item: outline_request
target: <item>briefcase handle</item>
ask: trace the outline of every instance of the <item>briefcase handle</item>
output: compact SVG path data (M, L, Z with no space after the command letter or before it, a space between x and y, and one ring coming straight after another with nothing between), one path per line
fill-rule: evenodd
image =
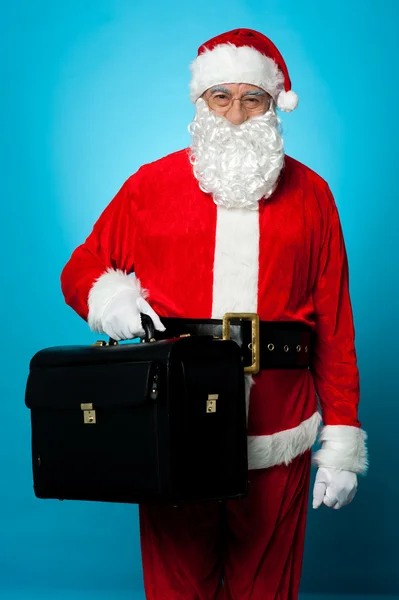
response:
M141 320L145 335L144 334L143 342L147 343L155 341L155 327L151 317L144 313L140 313ZM119 344L117 341L110 337L109 340L109 344L110 346Z

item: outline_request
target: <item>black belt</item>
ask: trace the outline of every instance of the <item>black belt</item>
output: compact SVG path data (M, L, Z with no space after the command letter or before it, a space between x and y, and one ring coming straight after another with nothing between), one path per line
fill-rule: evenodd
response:
M216 338L235 340L242 350L244 369L247 373L256 373L262 369L304 369L309 367L311 354L312 328L300 322L292 321L260 321L258 315L245 313L228 313L221 319L192 319L166 318L162 317L162 321L166 328L165 332L155 332L155 340L188 335L211 335Z

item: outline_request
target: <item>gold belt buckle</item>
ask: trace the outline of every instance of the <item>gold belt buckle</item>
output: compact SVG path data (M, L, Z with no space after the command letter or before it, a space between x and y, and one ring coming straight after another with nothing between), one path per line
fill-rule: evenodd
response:
M230 322L233 320L242 320L251 321L252 327L251 343L250 347L252 354L252 363L250 366L244 367L244 372L254 374L258 373L260 369L260 336L259 315L255 313L226 313L223 318L223 340L231 340L230 327Z

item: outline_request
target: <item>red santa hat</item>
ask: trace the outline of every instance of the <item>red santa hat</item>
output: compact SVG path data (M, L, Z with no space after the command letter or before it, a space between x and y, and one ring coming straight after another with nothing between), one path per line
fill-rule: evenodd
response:
M245 83L255 85L263 89L270 94L280 109L286 112L290 112L296 108L298 103L298 97L291 89L291 83L286 64L282 56L274 44L264 35L256 31L248 29L235 29L215 37L199 47L197 57L191 64L192 79L190 85L190 99L194 104L204 92L212 86L224 83Z

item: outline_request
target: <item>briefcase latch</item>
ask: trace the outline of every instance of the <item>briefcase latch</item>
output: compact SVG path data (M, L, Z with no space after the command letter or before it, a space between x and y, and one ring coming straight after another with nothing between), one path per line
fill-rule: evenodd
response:
M96 412L93 408L93 404L91 403L81 403L81 410L83 411L84 423L85 424L95 424L96 422Z
M206 406L206 412L209 413L215 413L216 411L216 403L220 395L216 394L209 394Z

